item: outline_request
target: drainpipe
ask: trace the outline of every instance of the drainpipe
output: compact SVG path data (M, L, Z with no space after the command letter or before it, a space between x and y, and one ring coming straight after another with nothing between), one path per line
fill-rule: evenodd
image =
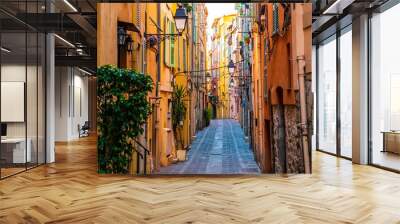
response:
M159 156L157 148L158 143L157 140L158 134L157 136L157 132L158 126L157 128L158 122L158 108L157 103L155 103L153 109L154 109L153 113L152 126L153 132L152 137L153 139L152 150L155 154L155 160L156 158L155 165L155 170L157 170L158 172L159 166ZM157 43L157 53L156 57L157 67L157 79L155 85L156 83L156 90L155 95L156 93L156 100L154 101L157 101L159 96L159 90L160 74L161 70L160 57L160 47L161 45L159 41ZM159 28L161 26L161 22L160 11L161 11L160 4L157 4L157 24ZM157 31L158 36L160 35L160 31L158 28Z
M159 87L161 67L160 56L161 42L159 41L157 41L157 47L158 51L157 52L157 59L156 57L157 63L157 75L156 92L156 97L160 96L159 95ZM161 3L157 4L157 23L158 27L161 27L161 17L160 15L161 11L160 4ZM160 31L161 30L157 29L157 35L160 36Z
M307 123L307 107L306 103L305 82L305 77L306 63L304 41L303 20L303 8L297 9L292 8L292 14L294 13L293 19L295 19L294 26L294 31L292 35L296 38L295 43L298 43L296 47L296 60L297 64L298 80L300 96L300 108L301 130L301 134L303 150L303 154L305 173L311 173L310 165L309 146L308 132Z
M299 77L300 100L300 105L301 125L302 137L303 153L304 157L305 173L310 173L310 167L309 150L309 146L307 128L307 122L306 103L305 86L304 82L305 76L305 59L304 54L303 56L299 56L297 57Z
M196 68L194 68L194 51L195 51L194 35L195 31L194 30L195 16L194 12L195 8L195 5L192 4L192 12L191 10L192 16L192 21L191 28L192 26L191 34L192 32L191 55L191 68L192 70L196 70ZM191 110L192 108L191 115L191 123L195 124L191 127L191 137L195 135L196 129L196 111L194 112L194 116L192 116L193 111L193 107L192 103L194 102L191 102ZM195 98L196 96L195 91L192 91L195 89L191 88L192 95L193 94L195 94ZM193 87L193 81L195 81L191 79L191 83ZM197 75L197 73L193 74L196 75Z

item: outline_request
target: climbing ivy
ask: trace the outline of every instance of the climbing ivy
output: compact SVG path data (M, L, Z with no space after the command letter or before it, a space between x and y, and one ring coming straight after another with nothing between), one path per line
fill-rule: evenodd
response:
M153 89L153 82L150 76L139 73L133 70L119 68L109 65L105 65L97 69L97 90L98 124L98 153L99 173L128 173L134 144L132 139L143 133L144 129L142 127L150 113L151 108L146 95Z

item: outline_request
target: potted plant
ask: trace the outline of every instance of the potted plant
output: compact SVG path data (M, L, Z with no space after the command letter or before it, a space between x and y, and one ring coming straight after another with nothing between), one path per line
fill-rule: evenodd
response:
M174 86L172 97L172 122L173 130L177 148L177 156L179 161L183 161L186 160L186 150L184 144L183 133L183 127L184 121L186 114L187 109L184 100L186 96L187 93L185 88L180 85L176 85L178 86Z

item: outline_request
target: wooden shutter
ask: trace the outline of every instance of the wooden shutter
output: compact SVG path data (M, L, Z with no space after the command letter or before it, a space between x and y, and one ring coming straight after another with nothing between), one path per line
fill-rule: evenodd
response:
M166 66L170 66L170 41L167 37L164 41L164 62ZM164 17L164 30L165 32L169 32L169 21L167 17Z

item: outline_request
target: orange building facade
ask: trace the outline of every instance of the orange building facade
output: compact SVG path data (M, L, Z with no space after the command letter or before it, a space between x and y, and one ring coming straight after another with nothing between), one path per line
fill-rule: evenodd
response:
M290 173L311 173L310 161L312 122L311 64L311 4L291 4L263 3L254 5L253 9L257 14L257 22L252 25L252 42L253 46L252 57L252 91L251 134L251 141L256 158L263 172Z
M185 155L178 160L178 150L187 149L190 145L197 131L203 127L203 112L206 99L205 86L205 73L197 74L192 74L188 71L204 70L206 61L206 34L205 29L206 25L207 11L204 4L181 5L177 3L98 3L97 8L97 66L111 64L120 67L130 68L151 76L154 83L153 91L147 96L152 108L152 112L143 128L145 133L138 139L141 145L134 149L131 164L131 173L145 173L142 167L144 163L143 158L136 156L137 151L142 154L148 149L146 173L157 172L160 168L185 159ZM174 85L184 86L186 93L185 101L187 110L182 126L181 134L175 135L172 125L172 98ZM162 36L166 34L177 34L174 18L175 11L180 6L192 9L187 12L189 18L182 35L168 36ZM132 39L130 47L118 45L120 29ZM176 136L181 136L177 140Z

